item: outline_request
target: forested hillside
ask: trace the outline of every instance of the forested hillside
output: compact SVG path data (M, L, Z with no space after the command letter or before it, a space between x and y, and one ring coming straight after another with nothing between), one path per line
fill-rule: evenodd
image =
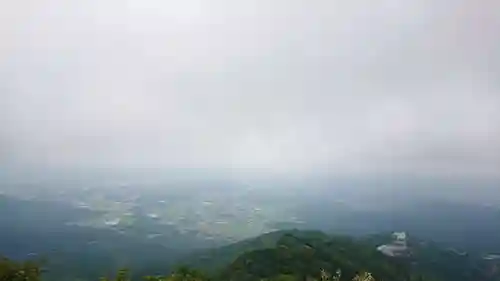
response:
M388 236L381 235L362 238L355 238L347 236L330 236L318 231L304 231L294 230L270 233L253 239L240 242L224 247L194 254L186 259L181 259L188 267L182 266L173 272L167 262L162 270L158 261L149 257L147 251L138 251L133 261L143 260L140 267L132 264L131 272L119 271L119 281L128 280L128 275L133 280L140 280L146 276L164 276L158 278L172 280L239 280L243 281L272 280L301 280L333 278L341 273L343 280L359 279L361 276L390 281L436 280L449 281L461 280L466 281L497 281L500 276L496 271L497 264L476 257L462 254L441 248L434 244L416 240L411 241L411 255L406 257L388 257L377 251L376 246ZM35 280L64 281L68 280L97 280L99 276L114 276L117 270L112 268L106 270L99 266L99 260L90 261L82 253L82 259L71 260L72 268L58 268L54 263L49 267L44 264L29 262L16 262L3 258L0 275L0 281ZM143 264L154 260L150 270ZM54 274L50 272L66 272L64 276ZM369 272L370 276L363 274ZM129 258L123 255L123 259Z

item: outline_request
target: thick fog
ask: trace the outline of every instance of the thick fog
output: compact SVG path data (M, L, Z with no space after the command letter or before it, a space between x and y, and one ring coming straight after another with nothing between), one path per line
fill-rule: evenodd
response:
M192 170L238 177L285 177L327 175L362 177L376 175L500 178L500 2L492 0L469 1L393 0L370 1L308 0L263 0L245 1L223 0L94 0L78 1L56 0L0 0L0 167L4 176L82 171L155 171L161 173Z

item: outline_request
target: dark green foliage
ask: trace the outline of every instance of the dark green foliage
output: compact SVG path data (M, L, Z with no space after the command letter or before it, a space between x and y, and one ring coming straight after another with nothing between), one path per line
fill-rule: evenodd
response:
M217 248L199 251L192 254L180 261L191 266L202 269L208 272L214 273L222 269L233 261L242 254L248 252L263 249L275 247L284 234L289 233L299 237L305 236L312 237L328 237L327 235L318 231L290 230L282 230L261 235L255 238L248 239L225 246Z
M386 242L387 236L383 235L364 238L354 238L347 236L329 236L321 232L292 230L275 232L204 253L210 257L206 263L218 265L221 269L204 270L200 272L199 267L179 267L170 274L170 266L166 263L163 267L157 257L148 257L148 252L154 256L155 251L147 247L143 249L137 248L137 255L127 262L140 269L120 270L125 265L114 263L115 267L106 267L107 261L98 256L79 253L80 259L65 260L65 263L50 262L50 270L67 273L63 275L44 275L42 279L39 263L31 262L21 263L6 259L0 259L0 281L58 281L75 280L95 281L104 276L100 281L207 281L211 280L220 281L236 280L241 281L300 281L304 280L313 281L319 280L340 281L339 274L331 274L340 270L342 274L342 281L352 280L359 281L374 281L372 277L379 281L499 281L498 269L500 265L493 262L485 262L479 257L458 254L450 249L441 248L434 244L415 240L409 240L412 251L411 257L403 258L388 258L376 250L376 246ZM125 264L128 257L117 255ZM363 272L369 272L374 275L367 275ZM140 262L139 266L133 262Z
M33 261L17 262L6 258L0 257L0 281L40 281L41 272L41 268L39 263Z
M216 275L216 279L225 280L237 280L248 281L280 278L287 279L294 278L302 280L307 277L320 278L318 269L323 269L331 273L341 268L344 279L350 280L361 271L368 271L378 280L418 281L423 280L429 281L436 280L453 281L457 280L466 281L493 280L500 275L494 271L496 267L483 261L480 256L466 255L459 255L449 249L442 248L435 244L409 239L413 254L407 258L393 258L385 256L376 250L377 246L390 241L390 235L379 235L360 238L355 238L347 236L329 236L323 233L315 231L302 231L295 230L288 232L279 231L279 237L273 245L245 252L245 246L238 250L240 255ZM227 257L215 255L211 258L227 260ZM231 254L238 252L235 244L231 250ZM242 245L252 244L251 240Z
M128 270L126 269L120 269L114 278L108 278L104 277L100 278L100 281L130 281L130 275Z
M341 268L344 278L351 279L363 269L373 273L375 277L385 280L405 280L409 274L407 263L389 259L377 251L371 246L347 237L336 237L320 236L302 237L291 234L285 234L277 243L277 247L247 252L241 256L222 272L221 278L227 280L257 280L271 278L284 275L289 276L295 276L301 280L309 276L320 278L318 269L323 269L329 272L334 272Z

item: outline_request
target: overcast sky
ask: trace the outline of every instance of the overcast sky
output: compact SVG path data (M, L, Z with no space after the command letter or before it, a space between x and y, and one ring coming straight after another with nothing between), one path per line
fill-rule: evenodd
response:
M378 0L341 1L337 0L49 0L0 0L0 168L5 171L42 170L60 171L153 169L159 171L190 169L225 172L234 175L283 176L320 174L362 176L375 174L420 176L441 175L456 177L500 178L500 2L495 0Z

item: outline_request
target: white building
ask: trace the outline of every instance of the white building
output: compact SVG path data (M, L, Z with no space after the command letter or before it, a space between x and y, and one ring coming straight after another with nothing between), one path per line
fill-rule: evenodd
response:
M393 240L393 244L398 245L405 246L406 248L407 240L407 236L405 232L395 232L392 234Z
M393 240L388 244L382 245L378 247L377 246L377 250L388 256L397 257L406 256L409 254L409 250L407 246L407 236L405 232L395 232L391 235Z

